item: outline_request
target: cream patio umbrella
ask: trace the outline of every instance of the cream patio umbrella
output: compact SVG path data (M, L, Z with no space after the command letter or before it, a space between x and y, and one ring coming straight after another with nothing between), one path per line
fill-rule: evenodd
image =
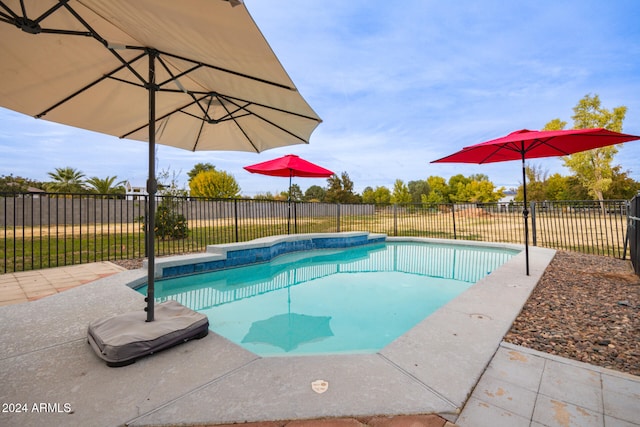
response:
M147 227L148 267L147 321L154 321L154 221L156 185L154 164L156 143L192 150L224 150L260 152L267 149L307 142L321 120L299 93L241 1L236 0L0 0L0 106L39 118L124 138L149 142L149 219Z

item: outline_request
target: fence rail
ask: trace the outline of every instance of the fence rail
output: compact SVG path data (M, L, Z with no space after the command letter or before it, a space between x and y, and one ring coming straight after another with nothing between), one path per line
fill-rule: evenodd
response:
M162 206L177 223L167 222L167 218L156 218L156 223L165 226L157 235L156 252L157 256L203 251L207 245L243 241L277 234L348 231L368 231L397 236L413 236L515 243L524 243L522 203L462 204L426 205L422 204L390 205L310 203L241 199L215 199L158 197L158 207ZM138 200L128 200L105 195L69 194L26 194L0 194L0 273L110 260L145 258L146 201L142 195ZM637 231L637 224L630 220L632 208L638 209L636 197L633 202L617 200L600 202L592 201L536 202L530 204L531 245L623 258L627 255L628 240L627 229ZM177 238L169 233L182 223L186 232ZM637 236L635 243L630 245L631 257L638 257Z

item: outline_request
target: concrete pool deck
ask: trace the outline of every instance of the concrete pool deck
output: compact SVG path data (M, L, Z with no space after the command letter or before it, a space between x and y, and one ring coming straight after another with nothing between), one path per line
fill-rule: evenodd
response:
M571 425L640 425L637 405L640 388L640 378L580 364L500 342L552 258L555 251L531 247L531 276L524 276L524 254L517 255L499 269L376 354L261 358L213 333L199 341L193 341L140 360L124 368L108 368L86 342L86 329L91 320L144 307L143 296L129 288L126 284L144 279L145 270L124 271L32 302L0 306L0 399L3 404L14 404L13 411L0 413L0 426L79 425L180 425L383 415L435 413L461 426L502 425ZM329 384L326 393L313 392L311 382L322 379ZM585 414L593 414L593 421L580 423ZM26 404L26 412L17 412L17 404Z

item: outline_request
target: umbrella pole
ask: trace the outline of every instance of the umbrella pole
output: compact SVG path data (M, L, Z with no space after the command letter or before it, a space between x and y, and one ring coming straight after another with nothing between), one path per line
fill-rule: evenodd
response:
M147 306L145 310L147 313L147 322L152 322L154 319L154 303L155 297L154 286L155 264L155 222L156 200L157 183L155 177L155 124L156 120L155 113L155 96L156 92L155 83L155 51L149 51L149 80L148 84L149 104L149 135L148 172L147 189L149 200L149 214L147 234L147 253L148 259L147 282L147 296L146 298Z
M290 230L291 212L291 197L292 179L293 172L290 168L290 179L288 197L288 215L287 230L287 234L290 234Z
M523 187L523 197L524 201L523 208L523 213L525 236L525 246L526 268L526 275L529 276L529 259L528 236L528 215L529 213L527 204L526 183L525 160L524 144L523 142L522 155L522 165Z

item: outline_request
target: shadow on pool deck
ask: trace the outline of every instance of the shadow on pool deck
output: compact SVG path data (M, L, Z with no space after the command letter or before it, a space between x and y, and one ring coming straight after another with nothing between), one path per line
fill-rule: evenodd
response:
M189 342L122 368L108 368L92 351L86 340L86 327L96 318L143 308L143 297L125 284L145 276L145 270L125 271L36 301L0 307L0 398L3 403L25 403L26 412L0 413L1 426L81 425L206 425L261 421L260 426L354 426L363 423L373 426L444 426L455 422L462 426L503 425L529 425L530 420L544 420L546 408L563 408L567 417L593 412L599 426L607 419L625 420L628 425L640 425L633 409L633 396L640 394L640 379L564 362L499 343L552 257L553 251L532 248L532 276L522 274L523 258L520 254L507 264L377 354L300 357L261 358L212 333L202 340ZM565 381L576 381L574 371L600 376L600 396L605 406L591 409L585 402L575 399L576 390L555 386L569 395L561 398L524 388L511 378L539 378L538 385L561 377L567 369L574 376ZM328 391L319 395L311 390L311 381L323 379L329 383ZM44 402L47 412L35 411ZM518 367L509 358L513 351ZM290 422L264 420L299 420ZM397 414L413 414L406 418Z

